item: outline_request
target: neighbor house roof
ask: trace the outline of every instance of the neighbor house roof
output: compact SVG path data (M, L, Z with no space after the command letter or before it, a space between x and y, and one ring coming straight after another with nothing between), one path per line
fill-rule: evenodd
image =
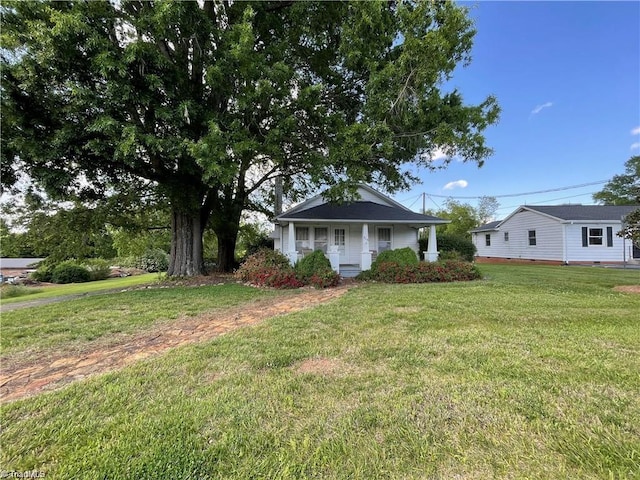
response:
M310 208L299 211L286 212L276 218L280 221L337 221L360 222L388 222L392 223L429 224L449 223L449 221L434 216L424 215L402 208L384 205L368 201L359 201L342 204L334 204L326 203Z
M536 206L527 205L519 207L504 220L491 222L476 228L469 232L476 233L498 230L502 223L516 214L526 210L536 212L554 218L563 222L569 222L573 221L578 222L619 222L624 217L635 210L640 208L640 206L629 205L623 206L595 205L567 205L545 206Z
M493 231L498 229L498 226L503 222L501 221L494 221L480 226L470 231L472 233L487 231Z
M631 205L623 206L597 205L569 205L547 206L526 206L520 207L535 211L566 221L620 221L622 217L627 215L640 207Z
M44 258L0 258L0 269L26 269L33 265L45 260Z

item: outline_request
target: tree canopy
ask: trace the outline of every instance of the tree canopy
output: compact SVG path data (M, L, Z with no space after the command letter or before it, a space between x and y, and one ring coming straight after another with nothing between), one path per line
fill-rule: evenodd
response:
M81 201L100 201L137 182L153 188L170 208L172 235L170 275L198 275L202 270L202 235L207 224L217 233L219 268L231 269L241 214L246 208L271 214L272 180L283 177L287 194L294 198L320 185L334 186L330 194L338 198L358 181L375 185L391 192L416 180L404 167L410 161L434 169L430 154L438 149L480 165L490 154L482 132L498 120L499 106L492 95L477 105L465 105L461 92L444 90L457 65L468 64L475 30L466 9L451 2L416 1L328 2L124 1L104 2L2 2L2 188L10 187L18 171L24 171L54 198L75 198Z
M490 221L494 218L496 211L499 207L499 203L495 197L486 196L480 198L477 207L459 201L452 198L446 199L441 208L437 210L427 210L427 214L450 220L451 223L437 226L438 234L444 234L462 237L470 237L469 231L477 227Z
M625 173L614 176L610 181L606 183L603 189L593 195L594 200L605 205L640 205L640 156L633 156L625 162Z
M608 205L640 205L640 156L634 156L625 162L625 174L616 175L606 184L603 190L593 195L595 201ZM625 216L623 229L618 235L632 240L638 245L640 245L640 208Z

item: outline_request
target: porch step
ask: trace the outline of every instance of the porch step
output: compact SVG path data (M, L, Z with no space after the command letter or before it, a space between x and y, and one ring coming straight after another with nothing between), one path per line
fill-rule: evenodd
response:
M339 266L340 274L343 278L352 278L357 276L361 271L360 266L353 264L342 264Z

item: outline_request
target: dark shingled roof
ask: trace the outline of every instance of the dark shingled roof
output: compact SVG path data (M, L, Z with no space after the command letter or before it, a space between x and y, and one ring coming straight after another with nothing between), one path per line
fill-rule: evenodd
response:
M340 205L327 203L297 212L282 215L276 218L284 221L293 220L330 220L371 222L376 221L425 224L436 223L447 223L448 221L440 218L421 214L400 208L388 206L368 201L359 201Z
M502 221L494 221L480 226L470 231L471 233L476 232L491 231L496 230L498 226Z
M564 220L568 221L572 220L579 221L618 221L623 217L640 207L640 206L614 206L592 205L569 205L547 206L533 206L527 205L526 208Z

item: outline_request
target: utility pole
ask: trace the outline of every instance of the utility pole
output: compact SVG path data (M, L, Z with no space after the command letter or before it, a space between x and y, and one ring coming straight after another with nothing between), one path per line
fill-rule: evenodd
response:
M423 192L422 197L422 214L425 214L426 212L426 192Z

